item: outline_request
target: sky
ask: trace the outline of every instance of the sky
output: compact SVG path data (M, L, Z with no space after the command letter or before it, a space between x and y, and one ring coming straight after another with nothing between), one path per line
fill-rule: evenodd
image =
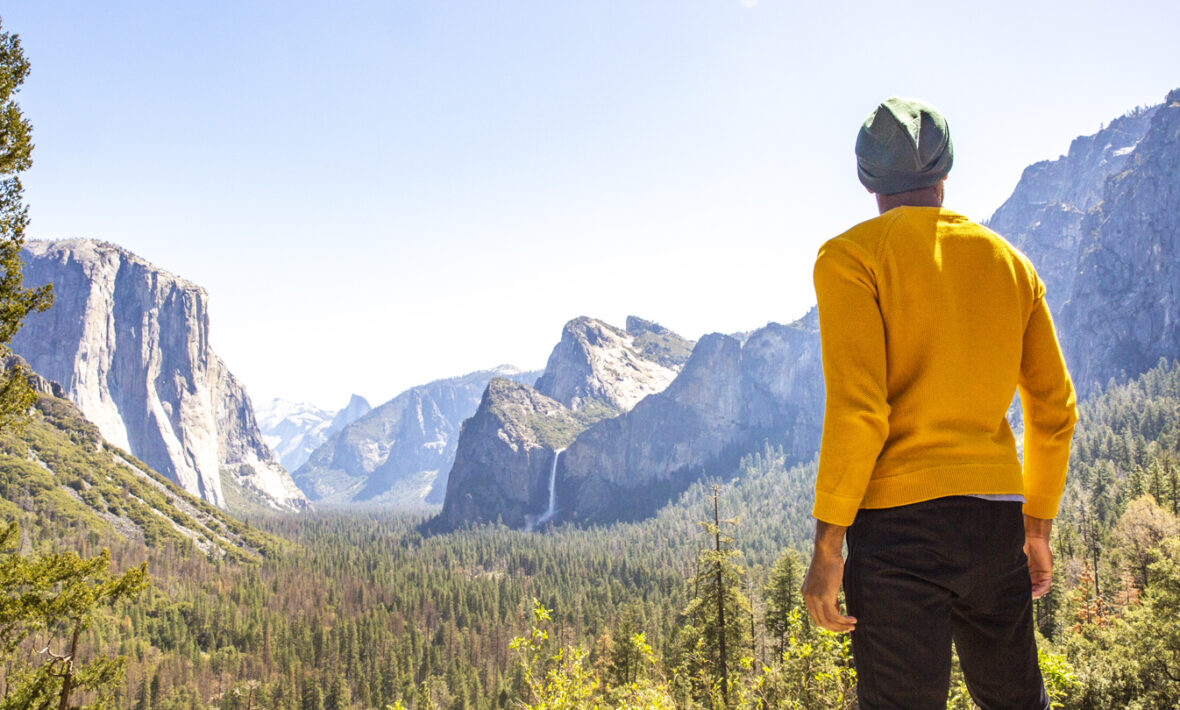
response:
M198 0L0 0L2 30L18 33L33 69L17 98L34 129L34 166L23 176L33 239L94 238L113 242L208 290L213 347L258 403L276 396L337 410L355 391L378 405L408 387L503 364L539 370L569 319L585 314L621 327L632 313L690 336L747 330L800 317L815 303L810 270L820 243L875 213L875 203L856 180L853 147L858 126L879 101L891 95L922 97L946 113L956 149L945 206L983 221L1010 195L1026 165L1066 153L1071 140L1136 107L1155 104L1180 83L1180 4L1173 0L867 3L754 0L404 0L327 2Z

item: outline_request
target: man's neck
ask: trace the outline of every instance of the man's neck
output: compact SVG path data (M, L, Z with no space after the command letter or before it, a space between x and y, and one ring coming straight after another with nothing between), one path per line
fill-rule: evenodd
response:
M902 206L929 207L941 207L943 200L943 182L939 183L933 186L905 192L885 195L880 194L876 195L879 212L883 214L891 209Z

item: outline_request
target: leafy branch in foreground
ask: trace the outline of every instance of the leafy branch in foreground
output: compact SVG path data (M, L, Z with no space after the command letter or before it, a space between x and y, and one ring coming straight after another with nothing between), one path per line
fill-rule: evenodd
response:
M31 559L19 553L19 525L10 522L0 533L0 658L5 664L0 710L111 708L111 694L122 679L125 659L96 656L87 660L81 654L85 634L100 611L118 601L138 596L148 585L146 563L116 576L111 573L108 550L88 560L68 551ZM95 700L86 706L70 703L76 693L90 693Z

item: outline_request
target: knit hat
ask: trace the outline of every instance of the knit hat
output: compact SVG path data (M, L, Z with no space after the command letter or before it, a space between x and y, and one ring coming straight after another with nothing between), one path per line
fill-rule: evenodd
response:
M857 158L859 180L871 191L878 194L893 194L935 185L950 172L953 161L953 148L946 119L935 107L920 100L891 97L880 104L866 119L858 134L855 150Z

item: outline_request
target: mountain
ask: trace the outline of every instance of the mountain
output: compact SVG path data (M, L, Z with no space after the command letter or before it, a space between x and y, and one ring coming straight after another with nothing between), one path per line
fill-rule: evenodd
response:
M598 423L576 437L558 461L556 496L562 517L581 522L608 522L646 517L704 475L729 476L740 456L768 444L782 448L788 462L797 463L811 459L817 451L821 432L824 394L817 318L815 309L791 326L772 323L750 334L744 343L732 336L714 333L701 338L681 372L667 389L642 401L628 413Z
M508 365L494 369L437 381L410 389L365 414L328 437L293 474L294 480L311 500L328 505L359 504L413 508L441 503L446 486L446 476L454 460L460 424L477 411L483 391L493 376L531 382L538 373L520 371Z
M1135 111L1116 119L1095 134L1074 138L1067 154L1054 160L1040 161L1026 168L1012 195L999 207L986 224L1030 257L1046 287L1051 311L1057 315L1061 306L1073 296L1081 258L1089 240L1085 238L1084 220L1088 213L1103 203L1106 180L1122 172L1130 160L1135 148L1145 135L1158 106Z
M527 385L496 377L489 382L476 413L463 424L454 463L449 475L443 508L432 526L439 530L459 527L468 523L500 521L513 528L522 528L534 521L547 508L548 490L547 485L557 452L567 444L570 434L584 428L584 424L564 405Z
M295 471L307 461L312 453L331 436L373 409L364 397L353 394L348 404L334 414L308 403L298 403L276 398L255 408L260 430L266 443L287 471Z
M601 321L583 316L570 321L564 326L561 340L551 353L544 372L533 386L538 392L572 409L593 405L621 412L629 410L643 398L666 388L686 359L692 344L679 336L655 324L632 316L628 320L629 330L621 330Z
M117 245L91 240L75 239L55 242L28 242L22 252L24 279L30 284L53 283L56 304L49 311L30 315L12 343L12 350L26 359L36 372L63 385L64 393L113 445L129 452L188 491L219 507L301 510L309 504L262 439L246 390L210 348L207 294L200 287L162 270Z
M74 404L64 398L65 390L58 384L33 373L29 378L38 396L27 420L0 432L0 507L6 520L17 520L36 538L54 538L76 527L95 533L108 532L158 548L167 543L180 546L192 545L213 558L252 560L273 555L280 545L276 540L244 525L160 475L127 452L110 444ZM9 368L17 358L13 356L4 365Z
M1122 170L1104 182L1102 203L1088 211L1083 224L1084 246L1078 270L1078 282L1087 288L1077 288L1062 312L1060 329L1067 360L1080 391L1087 394L1098 390L1112 378L1134 377L1156 365L1160 359L1180 356L1180 148L1180 88L1169 93L1164 104L1154 111L1146 133L1130 153Z
M658 324L631 316L624 331L602 321L583 316L567 321L542 373L533 387L501 380L491 380L474 416L463 425L454 462L449 474L443 508L429 527L438 531L498 519L513 527L530 527L553 517L550 493L560 451L571 444L579 434L598 422L622 415L667 388L687 360L693 343Z
M1180 279L1176 258L1180 216L1180 90L1173 90L1162 105L1137 110L1115 120L1095 134L1074 139L1067 155L1027 167L1013 194L987 224L1030 256L1044 282L1067 363L1080 395L1094 393L1109 380L1139 375L1164 358L1174 358L1180 350L1180 306L1176 286Z

